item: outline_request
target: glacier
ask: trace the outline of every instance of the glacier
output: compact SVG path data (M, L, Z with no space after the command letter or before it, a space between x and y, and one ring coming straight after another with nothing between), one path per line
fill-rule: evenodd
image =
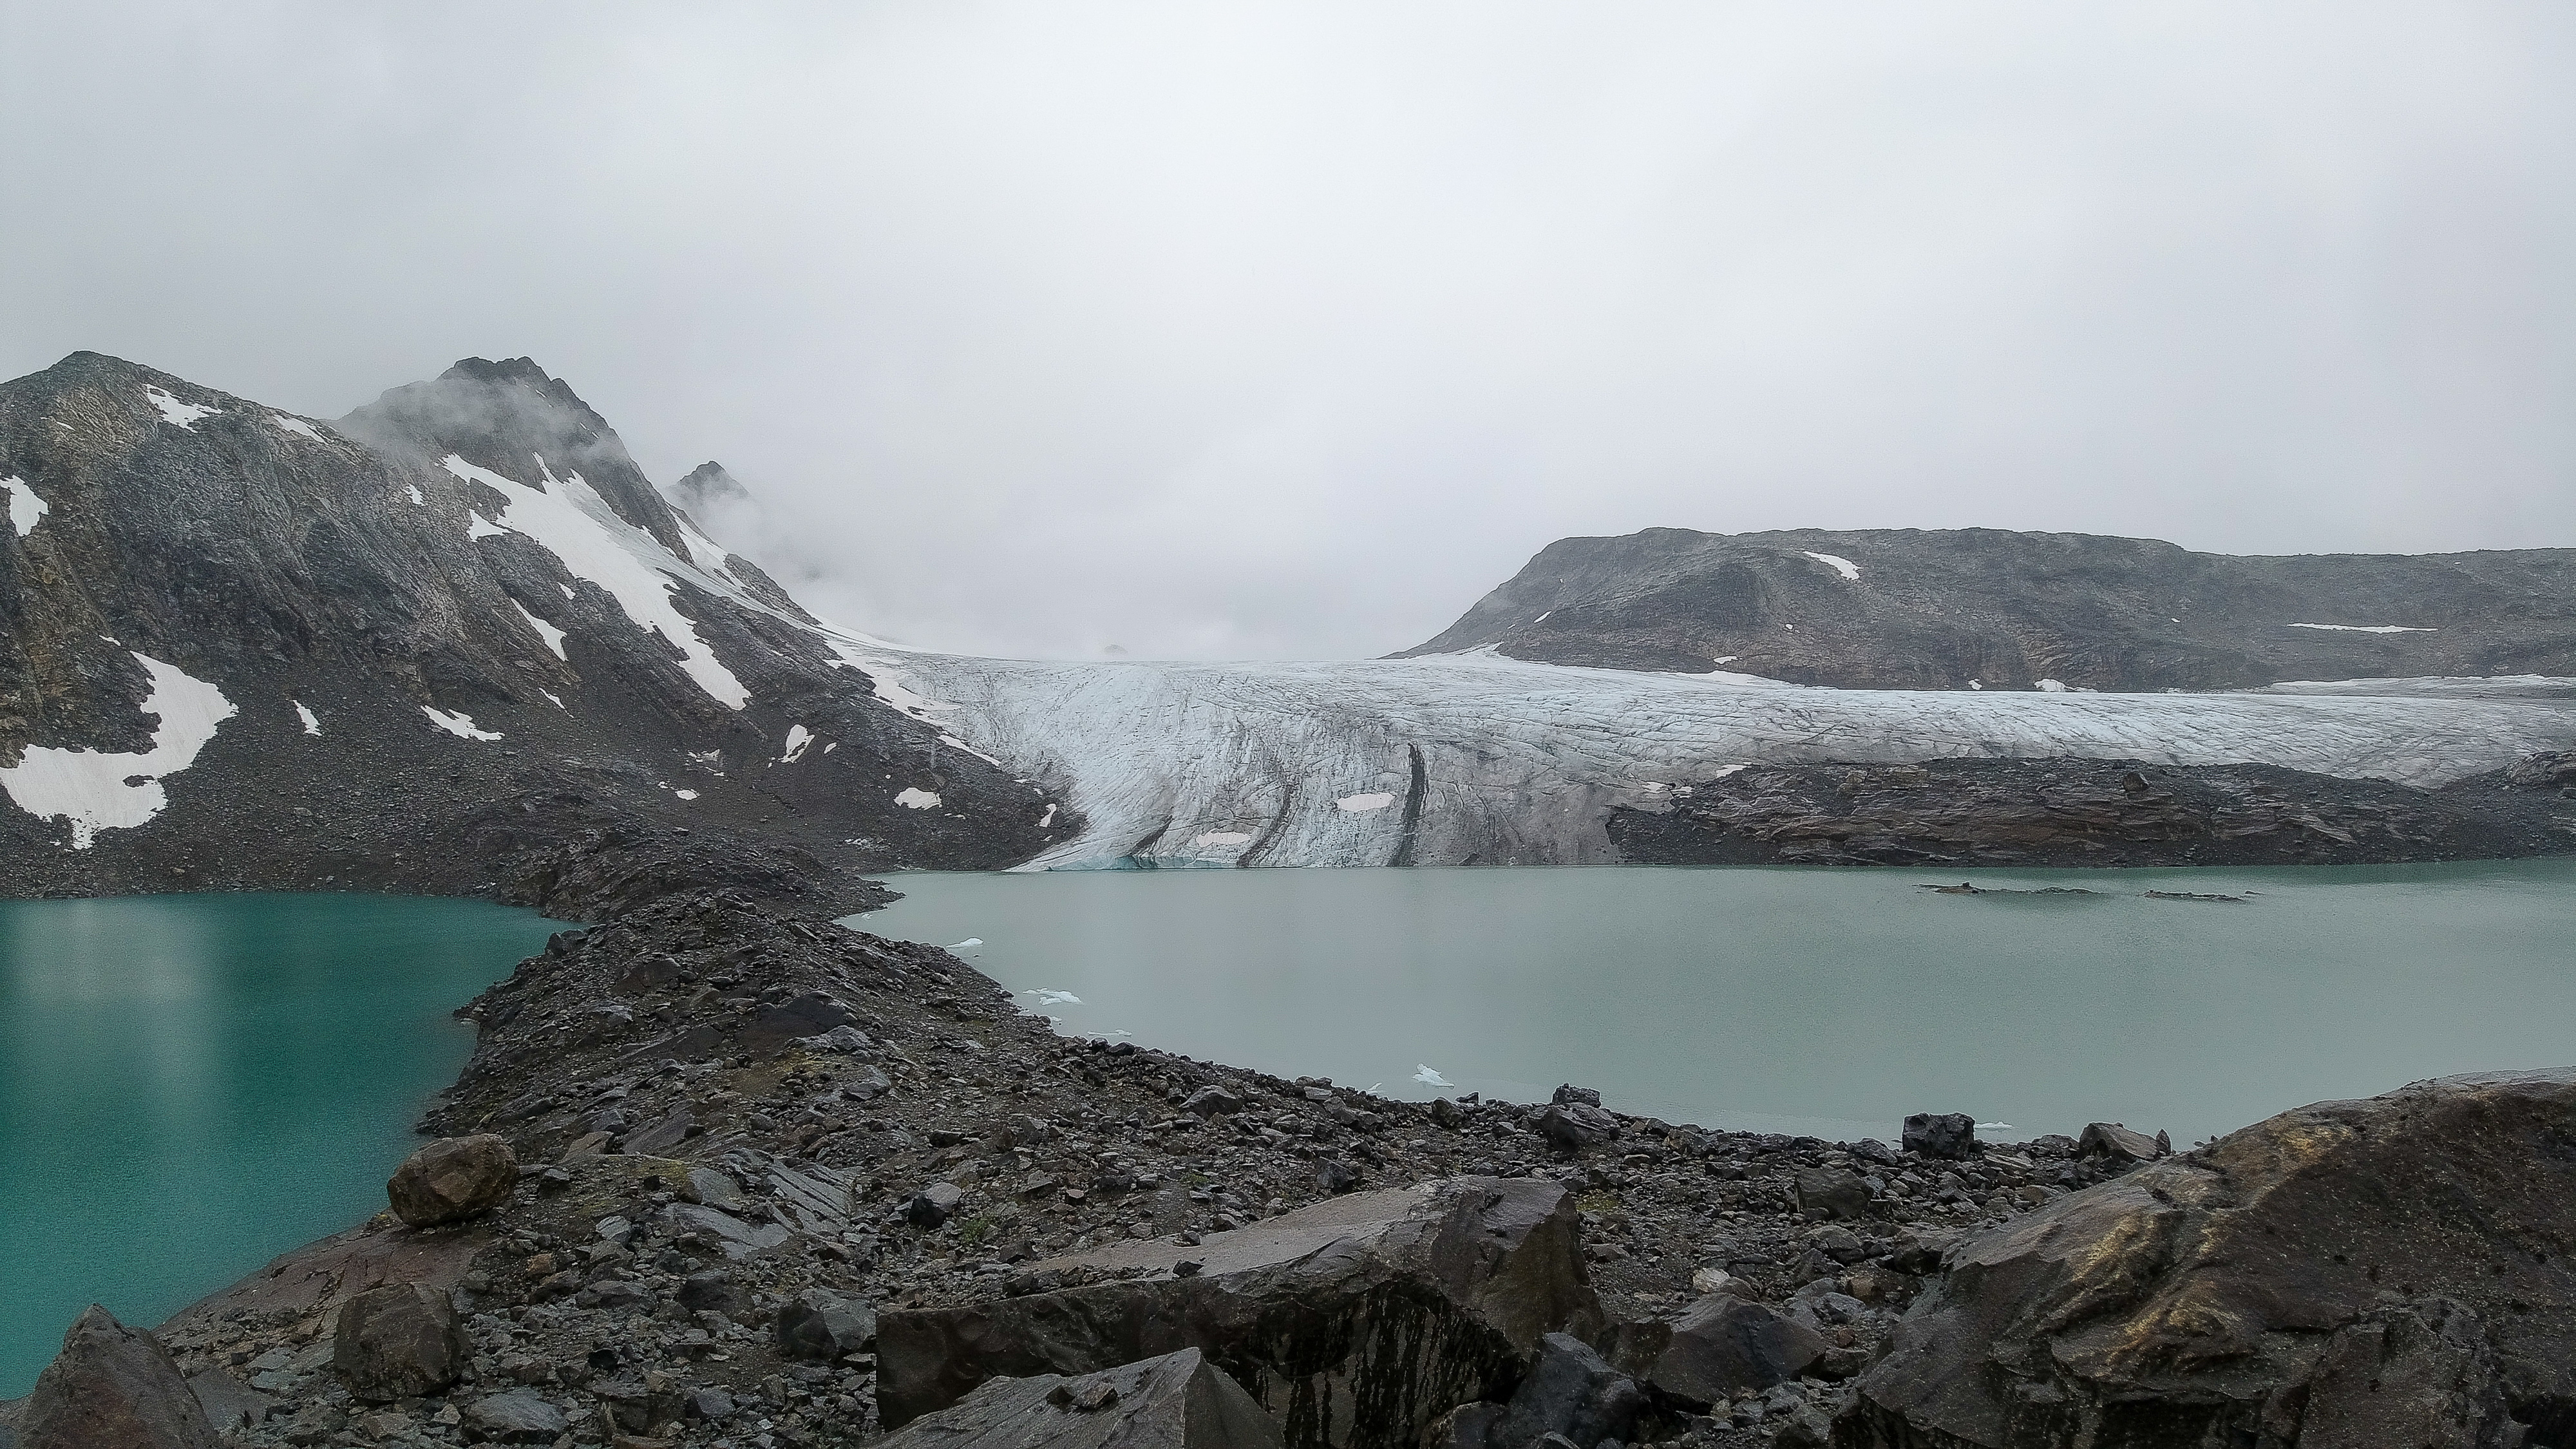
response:
M844 636L841 652L917 712L1068 796L1082 824L1021 868L1613 863L1618 857L1603 826L1612 807L1661 808L1674 792L1754 763L1906 763L1938 758L2075 756L2189 765L2253 762L2430 787L2493 769L2534 751L2576 747L2576 681L2527 677L2487 681L2349 681L2232 693L1926 692L1807 688L1735 675L1658 674L1527 663L1488 653L1325 663L1042 662L978 658L861 646Z
M1074 808L1024 869L1615 863L1605 823L1613 808L1664 809L1675 793L1754 764L1897 764L1949 758L2087 757L2176 765L2269 764L2327 775L2436 787L2541 751L2576 748L2576 679L2542 678L2305 681L2240 692L2124 694L2069 690L1884 691L1802 687L1743 673L1671 674L1532 663L1481 650L1379 660L1230 663L1018 660L928 652L785 613L753 595L707 543L705 560L677 555L635 529L604 530L633 564L809 635L867 678L881 701L1068 799ZM739 708L739 684L675 612L658 580L618 591L631 616L650 616L686 652L708 693ZM794 769L812 735L792 724L771 767ZM913 810L942 808L937 792L907 787L894 801ZM540 541L561 553L570 541L553 529ZM510 485L513 505L537 491Z

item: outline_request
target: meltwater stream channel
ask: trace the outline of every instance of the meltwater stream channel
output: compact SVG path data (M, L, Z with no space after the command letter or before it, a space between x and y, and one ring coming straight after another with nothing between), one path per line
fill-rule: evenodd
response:
M1413 1099L1466 1091L1540 1102L1562 1081L1598 1087L1618 1109L1713 1127L1892 1140L1908 1111L1970 1111L1997 1140L2079 1130L2089 1120L2122 1121L2186 1144L2310 1101L2371 1094L2435 1074L2576 1063L2576 860L2268 870L1971 871L1975 885L2030 893L1938 894L1957 872L1791 868L1315 870L896 875L906 899L850 923L881 934L962 947L961 954L1071 1032L1097 1033L1284 1075L1316 1075Z

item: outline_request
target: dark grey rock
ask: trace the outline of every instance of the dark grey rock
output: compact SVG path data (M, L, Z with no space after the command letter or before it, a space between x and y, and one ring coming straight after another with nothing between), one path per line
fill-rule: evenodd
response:
M1550 1104L1532 1118L1533 1129L1558 1149L1569 1152L1600 1145L1614 1139L1618 1133L1617 1118L1600 1107L1576 1101Z
M989 1380L957 1404L916 1420L882 1442L891 1449L1136 1449L1282 1449L1282 1429L1240 1385L1194 1348L1080 1376L1044 1375Z
M1561 1435L1578 1449L1594 1449L1606 1439L1623 1439L1633 1430L1647 1397L1631 1378L1614 1370L1590 1345L1564 1332L1544 1335L1530 1369L1513 1394L1492 1441L1498 1446L1524 1445L1544 1435Z
M1705 1294L1672 1321L1624 1325L1612 1341L1614 1365L1635 1376L1665 1402L1695 1410L1796 1379L1807 1372L1831 1346L1815 1329L1730 1293Z
M2077 1156L2138 1162L2151 1161L2166 1155L2170 1151L2169 1142L2161 1133L2152 1137L2128 1128L2124 1124L2095 1122L2086 1126L2078 1140Z
M42 1372L20 1411L15 1425L17 1449L216 1449L217 1433L161 1343L150 1332L124 1327L102 1308L93 1304L68 1329L61 1350Z
M1557 1105L1576 1103L1596 1108L1604 1106L1599 1090L1562 1083L1552 1094L1551 1103Z
M508 1443L551 1443L570 1428L565 1415L537 1391L519 1387L483 1398L463 1408L461 1419L470 1439Z
M691 1311L712 1311L738 1317L749 1298L729 1273L717 1268L688 1275L675 1293L679 1303Z
M905 1210L907 1219L918 1227L938 1228L957 1210L964 1198L963 1190L953 1183L939 1182L924 1187L909 1200Z
M1798 1205L1802 1211L1818 1214L1829 1220L1858 1220L1868 1214L1872 1199L1868 1186L1857 1174L1831 1169L1801 1169L1796 1174L1794 1184Z
M774 1329L780 1354L786 1358L828 1362L865 1351L876 1340L877 1316L874 1307L866 1301L821 1289L808 1289L790 1298L778 1311Z
M1973 1116L1962 1113L1937 1114L1919 1113L1908 1116L1903 1123L1902 1144L1904 1151L1945 1160L1961 1160L1973 1155L1976 1149Z
M393 1284L356 1294L341 1306L332 1344L332 1367L355 1398L378 1403L425 1395L457 1383L471 1351L448 1293L419 1284Z
M1180 1105L1180 1110L1207 1118L1239 1112L1243 1106L1242 1098L1222 1086L1209 1085L1189 1094Z
M1078 1257L1031 1265L1032 1273L1110 1280L961 1307L887 1310L879 1324L879 1406L890 1426L948 1406L989 1376L1088 1373L1189 1347L1201 1348L1279 1418L1291 1446L1410 1443L1432 1419L1459 1403L1500 1396L1545 1332L1598 1332L1600 1310L1582 1269L1578 1215L1563 1184L1543 1180L1466 1178L1336 1198L1183 1248L1164 1242L1128 1242ZM1195 1276L1173 1275L1184 1258L1204 1265Z

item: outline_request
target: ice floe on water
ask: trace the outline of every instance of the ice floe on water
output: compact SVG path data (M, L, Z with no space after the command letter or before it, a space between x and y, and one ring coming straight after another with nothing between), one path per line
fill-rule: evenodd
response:
M683 656L679 665L709 696L738 710L748 702L748 692L674 604L681 568L713 582L714 576L685 563L648 533L624 521L574 470L557 477L542 457L535 460L546 487L528 486L449 454L441 465L460 480L482 483L500 493L507 504L496 524L531 539L556 557L567 572L606 591L639 627L658 634Z
M167 805L162 779L185 770L236 709L217 686L136 651L131 656L149 673L153 687L139 710L158 717L151 748L138 753L103 753L80 748L27 747L17 765L0 769L0 785L20 808L42 818L67 818L73 849L87 849L99 830L142 826Z
M1083 1004L1082 998L1072 992L1058 990L1038 989L1024 993L1032 996L1039 1006L1078 1005Z
M147 384L145 390L146 399L160 412L165 423L178 428L192 431L195 423L206 417L220 413L222 409L185 403L158 386Z
M21 478L12 476L0 480L0 490L6 493L8 517L17 537L23 538L29 535L45 515L50 512L50 505Z
M494 741L503 738L503 734L478 728L470 715L443 711L434 706L422 705L420 710L435 724L460 738L482 741Z
M1447 1079L1439 1072L1427 1064L1418 1064L1416 1072L1411 1076L1413 1081L1427 1085L1443 1087L1448 1087L1456 1085Z

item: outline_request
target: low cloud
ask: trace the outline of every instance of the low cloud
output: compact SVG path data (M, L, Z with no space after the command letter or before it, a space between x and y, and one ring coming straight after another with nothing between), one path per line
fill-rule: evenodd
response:
M607 416L656 479L720 458L761 502L752 551L827 617L926 645L1073 656L1350 656L1427 638L1553 537L1651 527L2003 526L2141 534L2227 551L2416 550L2576 544L2576 166L2576 12L2545 6L1776 7L1479 5L761 7L52 7L16 17L0 80L18 210L0 234L0 362L12 375L94 347L323 417L466 356L533 356Z

